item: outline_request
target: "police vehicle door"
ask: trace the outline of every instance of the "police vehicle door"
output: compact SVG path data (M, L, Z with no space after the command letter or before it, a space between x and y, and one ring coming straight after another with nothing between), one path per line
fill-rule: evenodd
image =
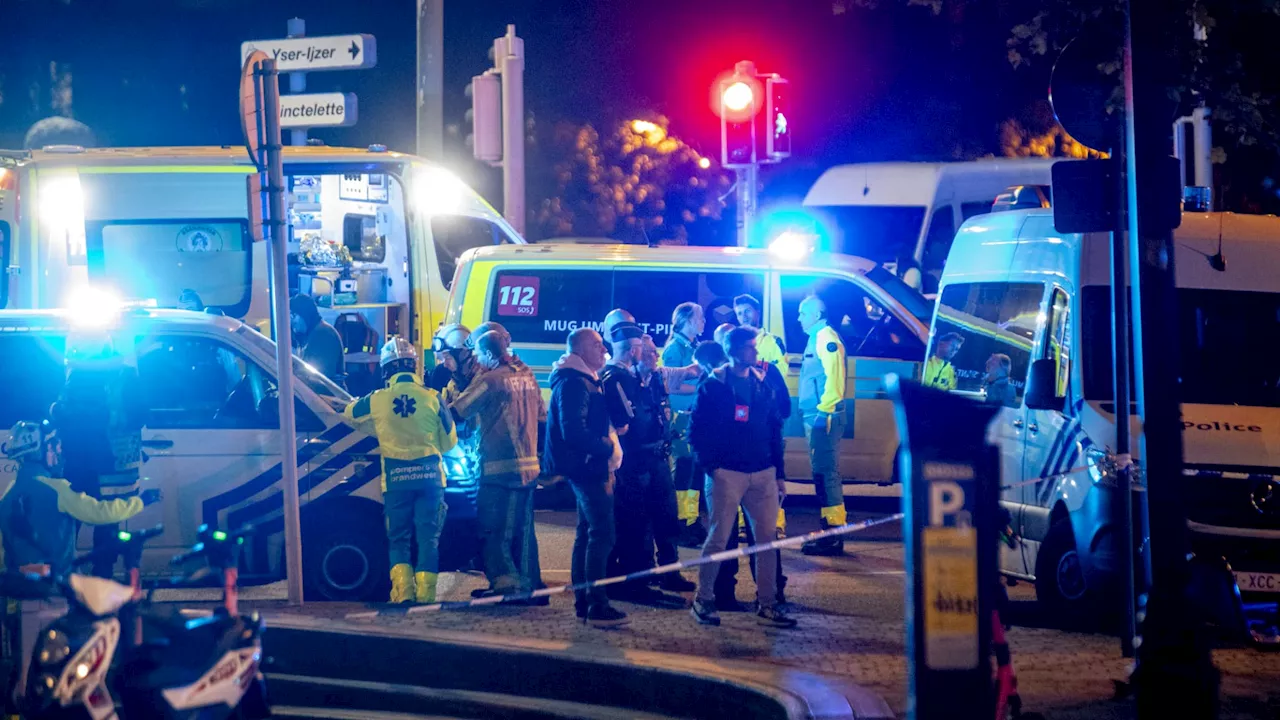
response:
M159 487L165 499L131 519L128 527L141 528L164 522L165 534L147 546L142 569L148 574L169 572L168 559L177 549L195 543L197 527L204 522L225 524L227 515L218 511L280 492L276 486L280 477L278 423L275 397L269 394L270 377L262 368L231 345L211 336L173 333L144 336L137 343L138 370L149 412L143 436L143 487Z

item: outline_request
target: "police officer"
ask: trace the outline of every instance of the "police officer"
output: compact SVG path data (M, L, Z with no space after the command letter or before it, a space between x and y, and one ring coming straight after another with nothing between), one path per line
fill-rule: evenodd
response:
M412 344L400 337L393 337L381 348L380 361L386 386L350 404L344 411L345 416L367 432L372 431L378 439L382 461L383 502L387 523L391 569L391 602L434 603L439 569L439 541L447 509L444 500L445 480L442 455L457 443L453 420L436 391L421 385L417 375L417 353ZM411 564L410 549L416 534L417 561Z
M700 548L705 541L705 531L699 521L700 490L702 486L702 473L696 466L692 451L688 444L687 437L690 414L696 397L697 381L690 380L679 384L669 383L670 403L674 414L673 479L677 497L678 516L684 524L679 544L689 547ZM662 352L661 361L665 368L683 367L695 364L694 352L697 339L705 329L705 313L701 306L691 301L679 305L673 310L671 334Z
M839 334L830 326L824 301L816 296L809 296L800 304L798 320L809 337L803 357L799 382L799 404L808 446L816 493L822 503L821 524L824 529L846 525L846 519L841 478L838 471L839 443L843 433L845 421L846 352ZM843 555L843 540L837 536L804 543L801 552L811 555Z
M66 354L67 377L62 395L52 409L52 417L66 451L66 478L74 490L96 498L131 498L137 495L142 461L141 435L146 413L146 405L136 370L116 348L109 334L97 331L76 333L70 337ZM115 525L104 524L94 528L94 547L102 551L114 545ZM105 552L94 559L93 574L102 577L110 577L116 560Z
M634 323L619 323L612 329L613 358L601 375L606 405L622 446L622 463L617 473L616 505L617 535L614 557L617 572L625 575L653 568L654 546L658 548L658 562L663 565L678 560L675 542L680 529L669 465L669 407L663 380L656 372L657 352L646 353L646 337ZM637 601L658 600L643 582L625 584L614 592L615 597ZM659 581L661 588L674 591L692 591L696 587L676 574L667 574Z
M66 479L60 479L63 455L60 441L49 425L23 421L13 427L3 448L4 456L19 463L14 483L0 502L0 525L4 528L3 539L6 568L11 571L62 574L70 570L75 551L78 522L99 526L113 526L134 516L146 506L159 501L161 497L159 490L150 489L127 499L100 500L74 490Z

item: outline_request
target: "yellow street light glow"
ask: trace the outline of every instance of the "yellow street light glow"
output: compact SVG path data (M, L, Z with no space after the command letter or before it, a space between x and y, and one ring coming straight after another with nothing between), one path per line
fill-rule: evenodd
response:
M698 160L698 166L702 169L709 169L711 165L711 162L709 158L703 157Z
M742 81L735 81L724 89L722 95L722 101L725 108L734 112L740 112L752 107L754 93L750 85Z
M632 121L631 126L633 131L639 134L646 134L651 133L659 129L658 125L650 121L637 119Z

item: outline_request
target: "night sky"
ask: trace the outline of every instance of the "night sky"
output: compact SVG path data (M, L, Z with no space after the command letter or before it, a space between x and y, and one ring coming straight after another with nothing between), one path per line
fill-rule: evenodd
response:
M627 117L666 115L674 133L707 154L718 155L718 123L707 102L712 78L741 59L753 59L761 71L780 72L793 82L795 158L765 172L766 189L776 196L799 192L822 168L841 161L970 157L996 151L1000 121L1029 111L1047 87L1049 62L1014 72L1005 58L1004 41L1016 19L1003 10L1013 2L968 3L967 15L933 16L929 11L886 0L880 9L833 12L831 0L551 0L512 2L446 0L445 123L461 127L461 133L446 138L450 164L483 187L495 174L471 162L463 144L466 82L487 67L490 42L511 22L527 43L526 105L539 127L561 120L605 125ZM355 92L359 98L359 123L353 128L312 132L328 144L362 146L376 142L412 152L416 7L412 0L345 1L155 0L8 0L0 5L1 70L0 145L18 148L30 123L49 114L55 69L71 73L72 115L93 127L102 145L241 144L235 95L241 41L283 37L287 18L304 17L309 35L367 32L377 37L378 65L374 70L312 73L307 90Z

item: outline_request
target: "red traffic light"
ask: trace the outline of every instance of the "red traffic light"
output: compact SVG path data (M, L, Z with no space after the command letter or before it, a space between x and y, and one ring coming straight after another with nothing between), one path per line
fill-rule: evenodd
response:
M736 80L727 85L722 92L722 104L727 111L735 112L741 112L749 110L755 102L753 90L749 84L741 80Z

